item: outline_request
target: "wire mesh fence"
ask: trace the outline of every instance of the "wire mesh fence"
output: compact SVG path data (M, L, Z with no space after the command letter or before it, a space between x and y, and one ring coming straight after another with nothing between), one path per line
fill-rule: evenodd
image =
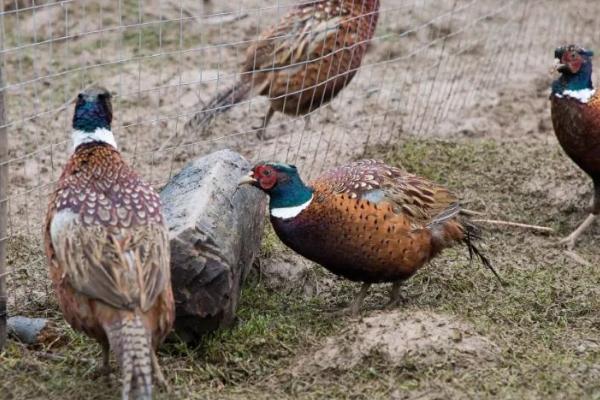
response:
M48 194L57 180L71 150L70 136L73 101L79 91L92 84L101 84L115 93L113 130L122 153L157 188L190 159L220 148L232 148L252 160L267 159L295 163L306 177L313 177L325 168L362 155L370 146L394 144L407 134L444 136L458 132L468 135L477 129L463 123L465 115L494 107L494 98L489 97L490 90L502 91L504 81L519 82L523 71L532 70L547 74L553 47L568 40L594 44L593 34L567 23L569 14L575 12L568 1L550 9L543 0L382 0L377 29L361 66L353 80L330 105L312 111L309 125L304 120L277 113L261 139L256 136L257 129L268 108L268 101L260 96L247 99L214 119L205 132L185 130L184 123L222 89L235 83L246 49L258 40L259 34L299 4L293 0L248 0L230 3L192 0L46 1L3 0L0 16L1 49L8 138L8 159L2 162L10 171L7 198L0 199L8 208L8 248L9 313L45 313L51 300L42 249L42 229Z

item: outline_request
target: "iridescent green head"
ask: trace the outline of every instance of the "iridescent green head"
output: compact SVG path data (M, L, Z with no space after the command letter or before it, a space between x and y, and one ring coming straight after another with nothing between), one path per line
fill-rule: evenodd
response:
M240 181L240 184L250 184L262 190L270 196L270 209L300 206L308 201L312 196L313 191L302 182L297 169L294 165L270 162L268 163L257 163L249 174Z
M593 52L582 47L573 44L571 45L563 46L556 49L554 54L556 61L556 69L561 75L557 80L553 82L552 91L555 94L561 94L566 91L574 92L582 90L589 90L593 89L592 76L592 62Z

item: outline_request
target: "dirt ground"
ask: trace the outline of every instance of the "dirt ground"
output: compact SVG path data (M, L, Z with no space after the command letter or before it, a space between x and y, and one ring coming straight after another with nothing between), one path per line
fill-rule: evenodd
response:
M257 34L290 7L291 1L249 0L207 7L197 0L67 2L16 12L13 0L3 20L4 60L10 142L9 310L12 315L45 316L57 323L60 340L33 349L13 341L0 357L0 390L10 398L115 398L118 394L117 376L108 381L95 375L101 349L63 323L46 277L40 234L47 196L68 155L72 100L78 90L93 82L107 86L115 93L115 135L123 153L157 188L190 159L227 146L253 160L266 159L295 162L306 177L316 176L324 168L362 156L377 157L443 183L459 194L467 208L485 213L480 219L499 219L551 227L553 234L481 223L487 229L485 249L507 284L501 288L486 270L469 261L463 248L450 249L405 284L403 306L383 311L387 287L374 288L359 319L339 315L358 288L287 251L268 228L264 235L261 275L252 274L244 289L237 327L207 337L197 349L173 342L161 349L161 361L174 393L158 393L158 398L341 398L364 399L527 398L594 398L600 395L599 281L598 223L581 239L576 253L591 265L578 264L555 243L584 219L591 194L591 182L561 151L553 135L548 102L554 46L574 41L594 49L600 42L594 16L600 14L600 3L594 0L505 1L485 0L382 0L383 12L363 69L331 106L315 111L306 130L303 121L277 114L262 141L251 127L259 123L268 106L264 99L253 99L218 117L206 133L182 131L183 123L219 89L232 83L244 50ZM220 16L194 17L224 11Z

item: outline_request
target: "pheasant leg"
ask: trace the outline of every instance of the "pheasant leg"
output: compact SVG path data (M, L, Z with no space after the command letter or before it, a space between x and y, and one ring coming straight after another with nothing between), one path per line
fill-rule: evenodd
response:
M396 307L403 301L400 291L403 282L401 281L397 281L392 284L392 287L390 291L390 297L389 301L384 308L389 309Z
M151 354L152 366L155 380L167 393L171 393L171 389L162 372L160 366L158 362L158 359L154 350L152 350Z
M108 342L104 343L101 343L102 351L102 365L94 371L93 376L96 377L107 376L112 373L112 369L110 365L110 347Z
M589 227L594 221L597 215L593 214L589 214L587 218L581 223L577 229L573 231L570 235L563 239L559 241L559 244L565 244L568 250L573 250L575 246L577 240Z
M578 239L590 226L594 221L600 214L600 179L594 179L594 195L591 202L591 208L590 213L584 221L568 236L560 241L559 244L565 244L570 252L575 246L575 244Z
M308 114L304 116L304 131L308 131L310 128L311 123L311 119L310 114Z
M263 122L261 126L256 126L252 128L257 130L256 131L257 138L262 139L260 140L266 139L266 129L270 121L273 116L275 111L270 107L267 113L263 119Z
M370 283L363 283L359 292L351 304L349 308L350 314L351 316L355 317L358 315L363 302L368 293L368 291L371 285Z

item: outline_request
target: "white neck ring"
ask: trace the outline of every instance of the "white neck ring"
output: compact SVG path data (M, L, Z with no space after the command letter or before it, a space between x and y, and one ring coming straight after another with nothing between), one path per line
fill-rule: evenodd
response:
M92 132L88 132L76 129L72 130L73 151L80 145L85 143L94 142L101 142L106 143L112 146L116 149L117 145L114 136L110 130L105 128L97 128Z
M283 219L287 219L295 217L301 213L305 209L310 205L314 197L311 195L310 199L306 202L297 206L287 207L276 208L272 208L270 211L271 216L276 218Z

